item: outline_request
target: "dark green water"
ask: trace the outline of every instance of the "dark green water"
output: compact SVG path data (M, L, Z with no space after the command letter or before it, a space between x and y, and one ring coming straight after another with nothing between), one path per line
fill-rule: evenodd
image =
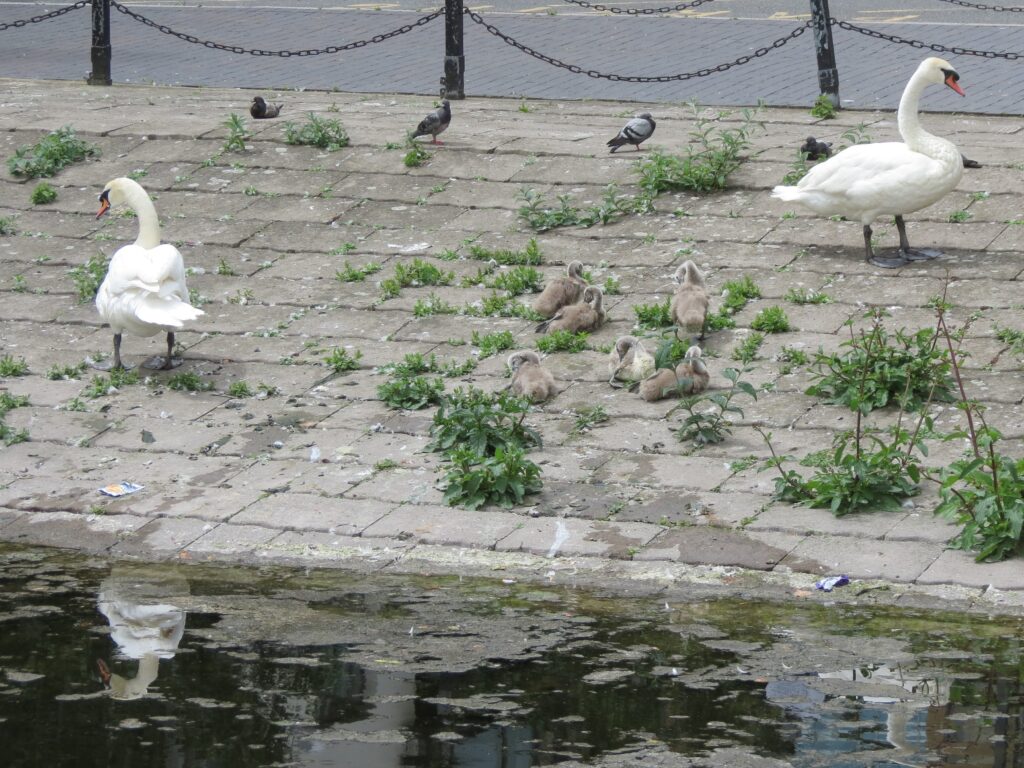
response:
M549 765L756 765L764 757L794 766L947 766L1023 768L1021 624L960 614L899 611L885 607L749 603L738 600L676 602L600 597L581 590L479 580L231 568L118 565L42 550L0 549L0 766L298 766L522 768Z

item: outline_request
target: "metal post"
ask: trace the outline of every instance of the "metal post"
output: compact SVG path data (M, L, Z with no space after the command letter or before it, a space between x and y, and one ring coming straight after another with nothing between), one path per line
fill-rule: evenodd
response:
M445 47L444 76L442 80L442 97L450 99L464 99L464 69L465 63L463 33L463 19L464 13L463 0L445 0Z
M819 89L821 94L827 95L835 108L840 108L838 71L836 66L835 53L831 28L832 22L829 10L828 0L810 0L812 20L817 57Z
M109 0L92 0L92 40L91 57L92 69L87 79L87 83L91 85L112 85L111 72L110 7Z

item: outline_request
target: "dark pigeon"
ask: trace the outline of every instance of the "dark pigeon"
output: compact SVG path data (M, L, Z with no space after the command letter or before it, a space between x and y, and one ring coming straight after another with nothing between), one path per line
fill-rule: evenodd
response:
M265 100L260 96L255 96L249 109L251 116L256 119L266 119L278 117L283 106L282 104L267 104Z
M444 143L437 140L437 136L448 128L452 118L449 100L444 100L441 107L432 112L422 119L413 133L412 138L429 135L433 138L431 143Z
M627 144L635 146L638 152L642 142L650 138L656 128L656 123L650 113L641 113L630 119L614 138L607 142L607 146L611 147L611 153L616 152L618 148Z
M831 156L831 144L825 142L819 141L812 136L807 138L803 145L801 146L800 151L805 154L808 160L817 161L815 160L826 159Z

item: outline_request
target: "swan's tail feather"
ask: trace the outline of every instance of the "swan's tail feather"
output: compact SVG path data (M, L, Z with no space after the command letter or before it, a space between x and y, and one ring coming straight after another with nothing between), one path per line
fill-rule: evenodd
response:
M181 328L187 322L196 319L206 313L196 308L187 303L176 300L161 300L154 297L146 297L135 307L135 316L142 322L163 327Z
M798 200L804 192L795 186L786 186L780 185L774 187L772 191L771 196L784 201L793 201Z

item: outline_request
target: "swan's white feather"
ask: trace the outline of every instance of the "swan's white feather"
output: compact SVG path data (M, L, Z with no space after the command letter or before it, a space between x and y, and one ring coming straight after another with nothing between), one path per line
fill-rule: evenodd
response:
M890 142L854 145L812 168L795 186L776 186L771 194L780 200L797 202L822 215L841 215L867 226L878 216L907 214L921 209L938 201L958 184L963 172L962 157L954 144L924 131L918 120L918 101L921 90L929 84L950 83L944 78L956 75L947 61L933 57L922 62L907 85L900 103L898 121L903 142Z
M205 313L189 304L182 256L174 246L165 243L149 249L133 244L122 246L112 257L107 274L96 296L96 306L101 317L108 322L115 333L127 332L144 337L151 336L161 331L173 331L182 327L185 322L196 319Z
M812 168L795 187L778 186L772 193L782 200L798 202L823 215L841 214L867 224L879 215L895 215L913 212L934 203L948 192L959 180L960 174L950 174L949 166L927 155L912 150L900 141L874 144L860 144L849 147L830 159Z

